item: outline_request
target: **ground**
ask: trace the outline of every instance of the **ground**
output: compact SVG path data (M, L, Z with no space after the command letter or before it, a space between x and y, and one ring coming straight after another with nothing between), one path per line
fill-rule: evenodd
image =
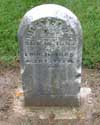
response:
M20 70L19 68L1 68L0 73L0 125L12 125L9 123L15 123L15 121L18 122L17 119L19 116L16 115L18 114L14 114L13 110L12 106L13 108L13 102L15 91L15 90L20 83L21 83L21 79ZM95 125L99 125L100 119L100 93L99 95L100 91L100 70L92 69L90 69L84 68L82 74L82 86L88 86L92 89L93 95L94 105L94 109L93 116L95 120ZM23 120L23 116L22 118L18 118L21 120ZM28 125L27 122L26 125Z

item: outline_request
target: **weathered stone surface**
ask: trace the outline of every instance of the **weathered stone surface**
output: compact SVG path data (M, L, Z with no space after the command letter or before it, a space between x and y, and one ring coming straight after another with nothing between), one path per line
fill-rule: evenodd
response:
M18 33L18 37L20 46L21 64L21 70L23 86L24 91L25 95L25 99L26 105L42 106L46 105L48 106L51 105L75 105L79 104L78 101L78 95L80 91L81 75L81 71L82 49L82 32L80 24L77 18L72 12L65 8L58 5L48 4L46 5L42 5L34 8L27 12L22 20Z
M92 116L94 108L93 99L92 92L91 94L90 88L84 88L86 87L82 88L81 87L80 94L81 106L79 107L66 107L62 106L54 107L56 106L48 107L33 107L35 106L28 108L30 107L24 107L23 102L24 102L22 98L24 96L20 96L19 98L15 96L14 101L13 109L14 113L12 114L16 114L20 117L16 118L16 117L12 119L16 119L14 120L14 124L16 120L17 122L17 124L15 125L23 125L21 124L29 125L27 124L34 125L93 125L94 121L93 114ZM20 89L19 87L19 91L21 91Z

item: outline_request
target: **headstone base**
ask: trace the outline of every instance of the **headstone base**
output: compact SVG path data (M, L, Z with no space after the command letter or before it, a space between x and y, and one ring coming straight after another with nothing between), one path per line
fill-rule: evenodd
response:
M20 121L23 122L20 124L29 124L29 122L33 125L92 125L93 123L92 119L93 105L91 89L89 88L81 88L80 95L79 93L80 101L80 106L78 107L62 107L64 106L58 107L29 107L25 107L23 102L23 94L20 94L16 96L15 95L14 104L14 111L17 115L19 114L21 119L21 116L24 116L24 120ZM21 91L19 92L21 93Z

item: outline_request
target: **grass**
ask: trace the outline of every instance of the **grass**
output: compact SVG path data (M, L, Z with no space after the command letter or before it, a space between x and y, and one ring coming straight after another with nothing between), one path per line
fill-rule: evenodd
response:
M95 65L100 62L100 0L0 0L0 62L9 63L11 63L18 58L18 43L16 35L17 33L19 24L24 14L30 9L35 6L46 3L54 3L62 5L68 8L74 12L76 14L80 21L82 25L83 31L84 40L83 57L83 65L85 65L89 67L89 68L97 66Z

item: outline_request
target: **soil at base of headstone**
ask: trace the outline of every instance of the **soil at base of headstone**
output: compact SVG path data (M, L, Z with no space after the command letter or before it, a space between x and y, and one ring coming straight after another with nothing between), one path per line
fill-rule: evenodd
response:
M0 70L0 125L11 123L15 124L16 125L18 121L22 121L23 120L23 116L18 116L18 114L14 114L12 106L13 106L13 102L15 89L16 89L21 82L21 80L20 69L18 68L9 68L5 69L5 68L2 70ZM84 68L82 74L82 86L89 86L92 90L94 97L95 102L94 102L95 104L94 109L95 107L95 111L93 115L95 118L95 125L99 125L100 121L100 70L90 69L88 69Z

